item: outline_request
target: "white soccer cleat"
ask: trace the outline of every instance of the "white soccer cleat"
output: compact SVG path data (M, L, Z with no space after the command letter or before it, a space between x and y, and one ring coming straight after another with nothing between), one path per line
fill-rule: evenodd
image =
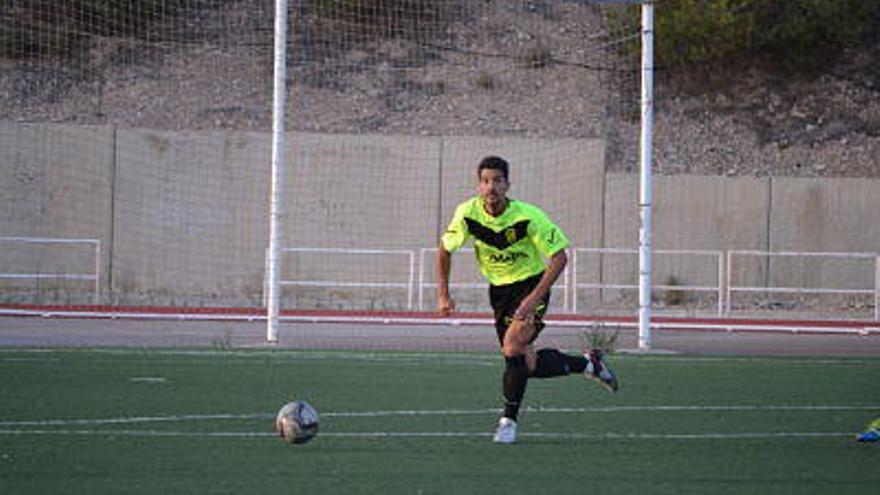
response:
M584 376L599 383L610 392L613 393L618 390L618 382L616 377L612 370L607 365L603 359L601 351L593 349L584 355L588 361L587 367L584 371Z
M503 416L499 421L493 440L496 443L507 444L511 444L516 441L517 423L512 419Z

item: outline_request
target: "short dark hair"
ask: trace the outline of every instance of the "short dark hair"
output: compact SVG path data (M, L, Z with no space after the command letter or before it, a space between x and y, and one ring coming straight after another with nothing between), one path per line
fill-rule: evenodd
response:
M509 165L507 161L501 157L492 155L486 157L481 160L477 168L478 178L481 174L482 170L489 169L497 170L501 171L506 181L509 180Z

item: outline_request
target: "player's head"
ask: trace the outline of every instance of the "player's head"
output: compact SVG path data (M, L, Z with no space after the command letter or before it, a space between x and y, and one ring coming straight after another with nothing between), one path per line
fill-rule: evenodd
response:
M478 193L483 200L484 207L488 213L494 216L500 214L506 208L507 202L506 194L509 188L508 175L509 167L507 161L497 156L490 156L483 159L479 164L477 169L478 179Z
M492 155L493 156L488 156L482 159L479 164L477 170L477 175L479 178L482 174L482 171L486 169L497 170L501 172L505 180L509 180L509 165L507 161L501 157Z

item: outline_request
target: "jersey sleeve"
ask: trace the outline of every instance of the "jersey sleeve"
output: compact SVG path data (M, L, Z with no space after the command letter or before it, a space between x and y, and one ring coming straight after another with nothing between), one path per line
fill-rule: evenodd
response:
M441 243L445 250L451 253L461 248L470 236L467 224L464 219L466 208L466 204L461 204L456 210L452 220L441 237Z
M564 232L554 223L549 218L542 210L536 209L533 220L530 224L530 235L535 245L542 255L549 258L559 251L568 247L570 243Z

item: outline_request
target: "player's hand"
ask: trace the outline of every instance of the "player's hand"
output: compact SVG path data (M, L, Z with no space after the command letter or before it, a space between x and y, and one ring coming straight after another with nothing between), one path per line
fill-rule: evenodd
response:
M442 295L438 297L438 311L441 316L446 317L455 311L455 301L451 297Z
M530 320L534 320L536 304L530 297L525 297L521 302L517 309L513 315L513 319L519 321Z
M509 330L517 331L521 331L526 328L534 326L535 322L534 316L529 316L522 319L513 319L508 326Z

